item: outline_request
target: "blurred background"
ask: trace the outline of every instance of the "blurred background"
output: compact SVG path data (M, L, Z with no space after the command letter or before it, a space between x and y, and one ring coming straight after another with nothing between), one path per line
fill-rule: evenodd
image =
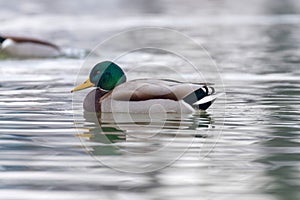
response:
M235 0L216 0L208 1L204 0L198 1L189 0L184 2L180 1L158 0L149 1L145 0L120 0L104 1L88 0L84 2L67 0L63 1L55 0L51 1L45 1L31 0L24 2L12 0L13 1L1 1L1 12L0 16L1 24L1 34L26 35L49 39L60 45L73 46L85 48L92 48L97 44L115 32L141 26L154 26L174 28L194 37L207 45L219 43L223 45L231 43L250 43L256 40L266 43L279 37L279 30L273 32L272 29L278 26L285 28L288 35L298 34L295 28L299 23L298 15L300 6L298 0L287 0L283 1L277 0L255 0L248 3ZM288 29L284 24L294 25ZM260 37L262 33L266 33Z
M131 139L123 135L129 130L117 130L113 121L107 119L104 124L105 130L82 113L75 116L76 128L73 113L81 109L72 107L72 96L69 92L73 86L84 58L64 58L26 59L5 57L0 59L0 192L0 199L6 200L77 199L211 199L298 200L300 196L300 129L299 125L300 63L300 0L253 0L249 1L229 0L117 0L102 1L92 0L81 1L65 0L29 0L25 1L11 0L0 0L0 35L28 36L47 40L65 48L84 49L92 49L102 41L119 32L140 27L164 27L174 29L186 34L204 46L215 61L221 73L226 93L226 111L225 116L219 108L219 100L206 112L201 115L188 116L184 119L168 118L162 140L150 141ZM107 137L109 142L135 152L145 152L164 145L163 141L173 140L173 145L167 153L183 152L192 135L195 140L190 149L173 164L163 169L141 174L127 173L114 170L93 158L98 157L119 166L142 166L165 159L140 154L132 158L115 146L107 145ZM145 62L149 62L165 55L149 54ZM169 138L174 129L181 130L177 139ZM199 160L199 152L208 148L209 154ZM129 65L135 65L135 58L131 57L125 62ZM166 58L163 64L167 65L173 61ZM184 127L176 126L179 121L183 123ZM195 136L192 131L196 130L201 132ZM192 72L183 70L187 75ZM85 141L85 149L81 146Z

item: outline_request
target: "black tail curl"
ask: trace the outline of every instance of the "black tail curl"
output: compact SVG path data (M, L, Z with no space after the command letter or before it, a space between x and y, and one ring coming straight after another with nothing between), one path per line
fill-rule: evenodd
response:
M189 104L196 109L205 110L213 103L213 101L207 102L203 104L196 105L192 105L196 102L207 96L211 95L215 93L215 89L213 87L209 86L205 86L203 87L198 89L193 92L185 97L184 98L183 100L187 103Z

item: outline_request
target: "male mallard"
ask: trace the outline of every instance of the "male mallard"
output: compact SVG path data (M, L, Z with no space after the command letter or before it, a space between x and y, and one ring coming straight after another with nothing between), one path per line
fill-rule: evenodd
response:
M115 63L108 61L97 63L90 72L89 79L80 85L74 88L71 92L80 90L91 87L97 87L97 89L93 90L85 97L83 105L85 111L108 112L123 112L140 113L157 112L190 113L196 109L205 110L210 106L217 97L214 93L214 88L206 84L196 83L186 83L172 80L162 79L139 79L128 81L126 83L126 76L121 68Z
M10 36L0 36L0 50L5 53L11 56L22 57L56 57L61 55L61 49L57 46L56 45L49 42L37 39L31 38L20 37Z

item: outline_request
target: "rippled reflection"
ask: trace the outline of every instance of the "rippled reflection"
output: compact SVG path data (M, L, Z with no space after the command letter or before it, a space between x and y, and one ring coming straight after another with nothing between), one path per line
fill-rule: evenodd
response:
M154 165L149 168L140 169L140 172L153 170L153 167L162 168L167 166L181 157L193 143L195 138L204 138L209 137L209 130L213 128L213 121L209 114L205 112L201 112L191 115L169 114L161 114L155 113L154 115L142 114L133 114L113 113L92 113L84 112L85 122L81 125L77 124L83 132L78 134L81 139L83 145L91 155L95 156L96 159L112 168L116 168L120 170L129 171L136 170L135 166L139 156L143 164ZM125 157L130 160L134 160L131 165L121 168L122 164L119 157L111 157L109 163L98 156L108 156L117 155Z

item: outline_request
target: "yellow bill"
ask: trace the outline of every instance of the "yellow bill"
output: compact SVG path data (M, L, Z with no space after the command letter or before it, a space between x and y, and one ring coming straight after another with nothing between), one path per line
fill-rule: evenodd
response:
M85 89L91 87L95 86L95 84L90 81L90 79L86 80L85 82L71 90L71 93L77 91Z

